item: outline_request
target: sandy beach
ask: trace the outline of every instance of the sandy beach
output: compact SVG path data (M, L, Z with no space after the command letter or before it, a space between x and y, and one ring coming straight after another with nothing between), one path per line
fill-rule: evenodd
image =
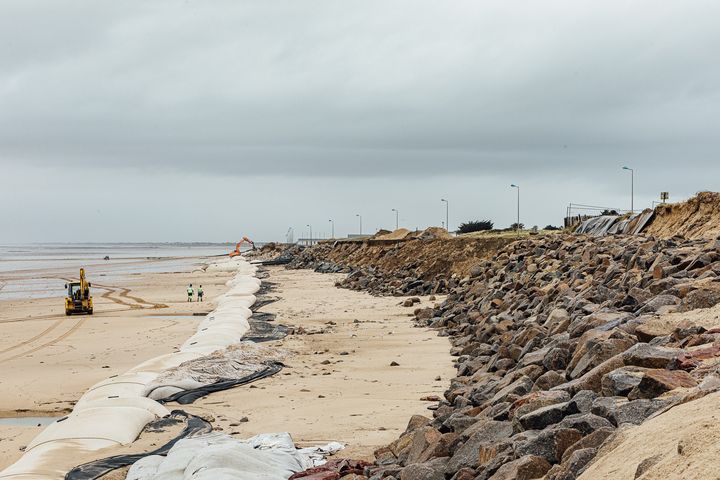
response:
M245 386L213 394L189 406L167 405L214 419L214 427L242 438L264 432L289 431L300 445L337 441L348 445L341 455L370 458L374 449L395 439L404 429L411 414L429 414L424 396L441 395L447 380L453 373L448 341L430 330L413 327L410 315L413 309L400 306L403 297L377 297L334 287L334 282L342 276L269 267L267 280L275 285L269 295L279 299L261 309L277 315L275 322L302 329L282 341L270 343L287 350L286 368L279 375ZM198 272L188 273L146 273L118 278L112 284L94 281L96 312L93 316L65 317L61 298L0 301L0 353L1 381L0 417L40 417L64 415L88 387L101 380L122 373L145 360L177 349L195 330L203 314L213 309L212 299L226 290L225 283L231 274ZM36 426L0 425L0 469L10 465L21 456L23 447L43 428ZM93 453L89 458L67 460L67 466L123 452L148 451L173 435L169 433L139 439L135 444ZM184 288L189 283L202 284L206 293L206 303L186 303Z
M3 393L0 403L0 417L32 417L61 416L69 412L77 399L92 385L111 376L121 374L144 360L173 351L191 335L202 317L193 314L203 314L212 308L211 302L191 303L186 302L185 287L190 283L202 284L209 299L224 292L229 274L196 272L148 273L121 277L110 284L92 278L95 307L95 315L66 317L62 297L0 301L0 387ZM43 428L0 425L0 468L9 465L22 454L21 448Z
M340 455L357 458L371 458L373 450L392 441L404 430L412 414L432 415L426 408L433 402L421 401L422 397L442 395L447 381L455 371L452 365L448 340L425 328L414 328L409 315L414 309L400 306L403 297L374 297L368 294L334 287L334 282L345 275L321 274L306 270L285 270L280 267L271 267L269 281L277 284L272 294L281 298L261 310L277 314L276 322L295 327L301 327L311 334L292 335L274 344L290 350L283 373L245 388L237 388L214 394L186 408L188 412L198 414L209 413L216 417L216 424L226 431L244 437L264 432L289 431L300 445L307 445L338 441L347 445ZM247 417L249 422L240 422L241 417ZM426 297L422 303L431 304Z

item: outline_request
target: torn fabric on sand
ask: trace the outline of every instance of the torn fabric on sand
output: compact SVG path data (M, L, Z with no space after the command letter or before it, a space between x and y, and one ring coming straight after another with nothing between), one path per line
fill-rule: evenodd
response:
M167 371L148 384L143 395L161 402L175 401L181 404L187 404L214 391L218 391L247 383L276 373L283 367L281 362L288 354L284 350L257 344L249 341L242 341L223 350L216 351L209 355L189 360Z
M297 449L289 433L262 434L245 440L237 439L223 433L213 433L202 436L180 440L168 453L166 457L155 455L146 457L133 464L128 473L126 480L286 480L294 474L326 463L325 457L335 453L343 448L342 444L333 442L323 446Z

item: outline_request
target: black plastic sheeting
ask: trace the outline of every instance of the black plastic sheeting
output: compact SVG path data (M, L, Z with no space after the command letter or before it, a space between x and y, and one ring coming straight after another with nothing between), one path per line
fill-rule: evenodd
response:
M267 281L263 281L258 291L256 292L256 296L259 295L265 295L270 292L274 290L277 284L272 282Z
M194 389L186 390L179 392L163 399L158 400L159 403L177 402L182 405L190 404L197 400L214 392L225 390L250 383L273 375L281 371L284 366L281 362L271 362L264 369L247 376L236 379L221 380L211 384Z
M257 263L259 263L264 266L268 266L283 265L289 264L294 258L294 256L281 256L277 258L270 260L264 260Z
M272 322L276 319L276 314L271 313L267 312L254 312L248 320L250 321L267 323ZM245 337L242 338L245 339Z
M251 307L251 311L255 312L267 305L275 302L279 300L279 297L261 296L257 298L255 303Z
M169 451L179 440L209 433L213 430L211 424L202 418L191 415L181 410L173 410L170 416L151 423L145 427L146 432L156 430L173 420L184 419L186 425L182 432L169 442L152 452L114 456L87 463L74 468L64 476L66 480L94 480L103 476L114 470L128 466L147 456L154 455L166 455Z

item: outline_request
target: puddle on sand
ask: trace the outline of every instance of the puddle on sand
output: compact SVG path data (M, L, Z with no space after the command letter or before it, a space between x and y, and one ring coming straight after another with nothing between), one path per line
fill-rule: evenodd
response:
M63 417L11 417L9 418L0 418L0 426L16 426L29 427L46 426L53 423L57 420Z

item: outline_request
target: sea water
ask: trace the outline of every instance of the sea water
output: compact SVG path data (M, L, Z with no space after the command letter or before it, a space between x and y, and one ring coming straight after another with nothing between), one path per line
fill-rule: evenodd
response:
M12 426L33 427L46 426L57 421L59 417L9 417L5 418L0 418L0 426Z
M234 249L234 245L226 244L137 243L133 244L113 244L43 244L21 245L0 245L0 300L57 297L65 296L64 278L76 278L80 267L84 267L91 281L106 282L128 275L143 273L182 272L190 271L206 261L207 257L224 256ZM107 256L110 260L103 260Z

